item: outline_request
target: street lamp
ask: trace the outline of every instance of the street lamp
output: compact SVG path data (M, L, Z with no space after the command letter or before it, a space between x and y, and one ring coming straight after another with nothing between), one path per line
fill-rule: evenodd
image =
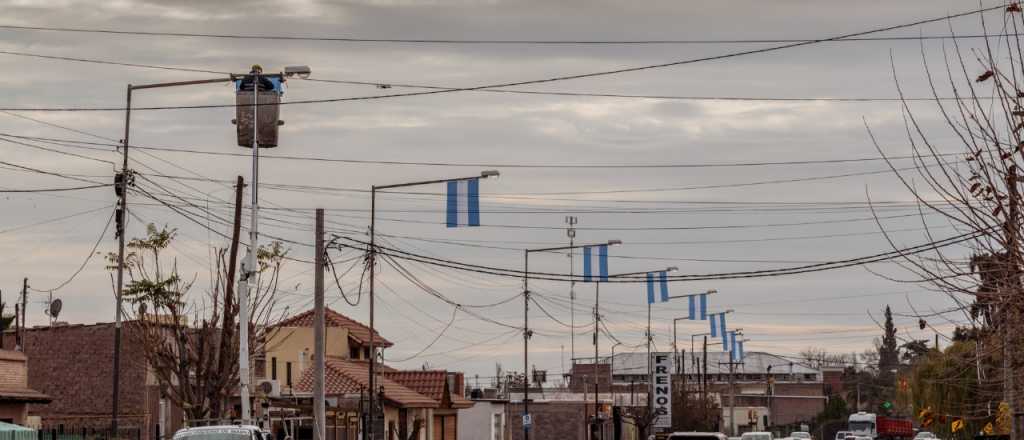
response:
M578 249L587 247L621 245L623 241L616 239L612 239L603 243L574 245L531 249L524 249L523 293L524 301L524 326L523 330L524 344L524 375L529 371L528 352L528 343L532 333L529 329L528 322L528 314L530 297L530 293L528 285L529 275L529 254L535 252L549 252ZM523 414L523 426L524 440L529 440L529 430L532 423L529 412L529 387L528 383L524 383ZM597 342L595 337L595 361L594 366L596 379L596 352ZM595 386L595 397L597 390Z
M444 183L466 181L481 178L497 177L501 174L496 170L485 170L477 175L464 177L432 180L383 185L371 185L371 209L369 255L369 325L370 329L369 344L370 358L368 374L369 389L374 389L376 365L375 334L375 294L376 248L375 241L376 195L378 190L383 190ZM376 412L374 404L374 394L370 393L368 399L368 405L370 414L368 427L363 430L365 439L375 439L375 426Z
M139 90L229 82L237 80L246 74L227 74L226 76L208 79L133 85L128 83L126 90L124 136L122 140L122 170L115 177L115 185L119 199L118 208L116 212L116 229L119 240L116 291L116 304L114 354L112 397L112 416L111 429L116 433L118 428L119 408L120 368L121 334L123 307L123 279L125 238L127 215L127 189L132 180L128 165L128 158L130 143L130 124L132 95L135 90ZM248 353L242 350L240 345L240 354L244 354L245 365L240 355L240 377L243 384L241 388L243 413L243 420L248 420ZM298 76L307 79L311 72L309 66L290 66L285 68L284 77ZM253 213L252 246L255 246L256 237L255 226L255 212L257 167L254 159L253 192ZM247 311L247 302L240 299L240 336L247 336L248 328L243 323L248 319L243 320L242 310ZM254 127L256 119L257 105L253 105ZM256 148L254 148L254 158L256 157ZM246 345L248 341L242 338Z

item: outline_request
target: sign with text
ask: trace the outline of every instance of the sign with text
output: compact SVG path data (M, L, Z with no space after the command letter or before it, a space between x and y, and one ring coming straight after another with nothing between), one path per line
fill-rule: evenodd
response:
M671 371L672 365L670 353L652 353L651 366L652 364L652 389L653 409L655 416L653 423L654 428L671 428L672 387L671 382Z

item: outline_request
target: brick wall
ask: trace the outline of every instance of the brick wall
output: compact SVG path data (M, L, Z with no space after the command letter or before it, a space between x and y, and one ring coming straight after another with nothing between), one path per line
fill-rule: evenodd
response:
M587 414L593 415L594 409L593 404L585 404L581 402L531 402L529 408L533 423L533 427L530 433L530 440L587 440ZM523 408L521 403L508 404L508 412L506 418L510 431L510 440L523 440L522 415ZM612 439L612 425L610 421L604 423L606 439Z
M5 389L25 389L28 385L26 371L26 359L21 353L4 350L0 352L0 388Z
M28 378L28 386L52 397L52 403L29 405L29 414L41 416L44 426L56 426L60 424L67 426L104 428L109 427L112 408L112 395L114 328L112 324L69 325L28 329L24 332L25 351L30 363ZM159 395L156 387L147 385L147 373L141 348L129 335L130 326L126 326L122 334L120 397L121 426L141 428L147 433L155 432L150 425L152 403ZM9 332L4 334L4 347L13 347L13 334Z

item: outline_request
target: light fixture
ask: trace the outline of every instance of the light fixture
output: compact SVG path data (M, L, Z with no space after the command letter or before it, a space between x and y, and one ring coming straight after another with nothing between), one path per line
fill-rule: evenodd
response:
M289 66L285 67L284 72L285 77L293 77L297 76L302 79L308 79L311 74L311 67L304 65L298 66Z
M496 177L500 176L500 174L498 170L486 170L481 172L480 176L481 178Z

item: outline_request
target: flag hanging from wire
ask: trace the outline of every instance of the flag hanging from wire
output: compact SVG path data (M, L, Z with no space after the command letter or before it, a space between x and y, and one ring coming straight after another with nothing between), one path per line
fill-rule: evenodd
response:
M696 296L690 295L688 298L689 311L688 318L690 320L697 320L697 303L696 305L697 300Z
M744 342L742 339L737 342L738 361L742 362L744 358L745 354L744 353Z
M665 302L669 301L667 277L667 271L661 271L659 272L650 272L646 274L647 292L648 304L653 304L655 301L655 283L658 284L660 292L660 301Z
M710 332L710 336L713 338L718 336L717 318L718 314L709 314Z
M704 293L699 295L699 302L700 320L707 320L707 299L708 293Z
M608 245L598 245L598 246L583 246L583 274L584 282L589 282L594 281L595 273L597 274L598 280L603 282L608 281ZM597 253L596 257L593 255L595 247L597 248Z
M728 349L730 352L730 356L734 362L739 362L738 354L737 339L737 335L735 331L730 331L729 334L730 343Z
M475 178L465 180L451 181L447 182L446 213L446 226L450 228L464 226L480 226L479 195L479 179Z

